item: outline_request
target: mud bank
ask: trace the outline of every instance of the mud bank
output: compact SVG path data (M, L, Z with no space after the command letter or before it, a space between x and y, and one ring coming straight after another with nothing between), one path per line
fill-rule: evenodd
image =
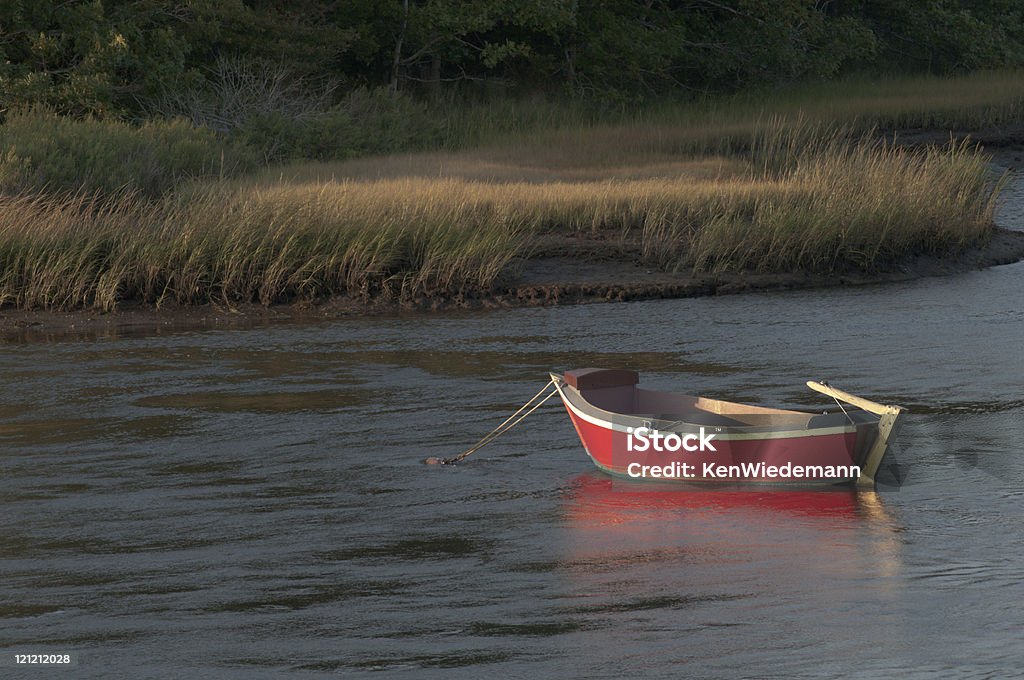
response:
M698 274L690 272L667 273L640 266L625 258L628 253L601 251L606 259L598 259L596 244L583 257L560 254L558 247L520 263L517 271L487 294L426 297L400 302L391 300L343 297L266 307L253 304L155 308L127 302L113 314L86 310L68 312L0 310L0 336L9 340L58 338L67 334L97 336L207 328L246 328L271 323L299 323L354 316L414 313L426 311L479 310L522 307L677 298L765 291L866 285L954 274L1024 260L1024 232L997 229L988 244L951 259L921 256L906 261L892 271L874 273L854 272L826 275L797 272Z

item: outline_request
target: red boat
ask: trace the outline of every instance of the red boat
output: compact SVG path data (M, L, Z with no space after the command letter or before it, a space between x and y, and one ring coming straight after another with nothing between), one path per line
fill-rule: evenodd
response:
M808 381L807 386L836 400L838 407L815 413L777 409L639 388L639 374L628 370L587 368L550 375L584 447L598 469L622 478L654 481L826 485L855 483L861 486L873 486L878 469L898 429L904 409L894 405L884 405L855 396L821 382Z

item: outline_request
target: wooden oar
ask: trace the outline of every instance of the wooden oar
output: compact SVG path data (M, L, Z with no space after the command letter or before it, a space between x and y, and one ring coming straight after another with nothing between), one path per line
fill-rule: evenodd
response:
M880 464L886 453L890 439L895 437L899 429L905 408L895 405L885 405L856 396L834 387L823 381L807 381L806 385L813 390L831 397L836 400L845 402L879 416L877 436L865 456L857 482L858 486L873 489Z
M905 410L901 407L893 405L885 405L856 396L834 387L823 381L807 381L806 385L813 390L831 397L835 399L840 400L877 415L892 414L897 414Z

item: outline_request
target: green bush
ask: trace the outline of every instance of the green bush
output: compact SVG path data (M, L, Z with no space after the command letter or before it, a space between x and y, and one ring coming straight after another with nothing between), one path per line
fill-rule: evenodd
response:
M301 159L338 160L369 155L436 148L444 139L445 122L442 117L432 113L421 103L408 96L381 90L358 89L348 94L340 103L329 109L299 118L276 112L254 114L233 131L233 138L261 153L266 162Z
M394 152L398 151L432 149L440 145L444 137L446 123L442 117L429 110L425 104L406 95L398 95L382 89L373 90L359 89L348 94L337 109L346 113L360 131L360 138L356 146L358 154Z
M255 167L256 155L249 149L227 142L210 130L195 128L183 120L152 121L136 125L113 120L75 119L60 116L47 110L36 109L10 113L0 128L0 192L11 194L32 191L110 193L128 190L152 197L161 196L185 179L233 175Z
M296 159L343 159L355 156L360 135L358 129L345 112L335 112L320 114L313 118L298 121L276 111L252 116L233 132L233 138L258 152L267 163Z

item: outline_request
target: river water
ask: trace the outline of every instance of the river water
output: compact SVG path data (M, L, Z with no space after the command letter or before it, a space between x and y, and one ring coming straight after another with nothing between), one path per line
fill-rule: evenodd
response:
M1024 666L1024 345L1024 263L955 276L868 287L436 316L417 315L255 328L13 340L0 351L3 390L0 413L0 676L89 678L578 677L1006 677ZM877 493L723 489L667 493L631 492L592 470L562 408L554 402L460 467L426 467L421 459L461 451L539 389L549 371L590 365L636 367L651 386L774 405L828 406L802 384L823 377L854 393L911 407L898 449ZM16 651L71 653L77 665L59 670L12 668L8 659ZM1008 188L999 220L1009 227L1024 228L1024 182Z

